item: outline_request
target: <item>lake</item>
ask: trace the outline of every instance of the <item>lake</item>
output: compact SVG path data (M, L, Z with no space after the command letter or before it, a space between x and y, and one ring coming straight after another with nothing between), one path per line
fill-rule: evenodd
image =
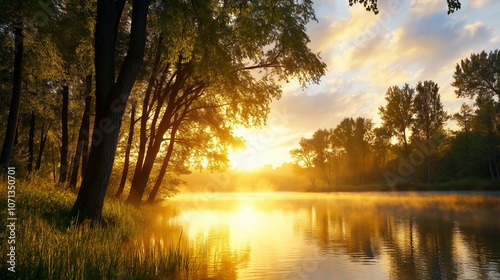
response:
M153 230L144 238L151 243L188 245L197 267L197 279L464 279L500 279L500 196L496 193L406 193L255 193L181 194L167 201Z

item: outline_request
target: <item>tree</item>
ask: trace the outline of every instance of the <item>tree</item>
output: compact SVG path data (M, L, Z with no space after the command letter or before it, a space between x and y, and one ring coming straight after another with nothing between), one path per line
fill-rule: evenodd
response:
M290 151L290 153L296 164L297 164L303 168L308 177L311 182L311 188L313 189L316 187L315 180L314 160L315 154L314 146L311 139L301 138L300 143L299 141L300 148L294 149Z
M347 156L348 164L350 167L352 178L352 182L354 185L355 181L356 159L356 151L354 141L354 132L356 128L356 123L354 119L346 117L337 125L333 133L335 138L334 142L335 141L340 148L341 146L344 152L345 150L345 155Z
M325 129L318 129L313 135L311 141L314 151L314 157L313 159L314 165L322 171L323 177L329 188L331 188L331 176L333 164L333 150L332 131Z
M385 98L387 102L386 106L379 106L379 112L384 126L393 131L393 133L403 145L405 156L407 159L408 166L413 177L415 185L418 185L414 171L414 169L410 161L410 152L407 137L408 130L410 129L414 121L413 105L415 92L415 89L410 87L407 83L402 88L395 86L388 88Z
M136 105L135 101L132 105L130 116L130 120L129 133L126 147L125 158L124 166L123 168L122 175L119 187L115 195L115 197L119 198L123 192L126 182L128 173L130 157L130 153L133 141L134 132L134 128L136 121L135 119Z
M95 58L96 80L95 94L96 98L96 116L94 122L94 128L88 166L84 175L76 201L71 211L72 215L77 216L82 219L102 220L101 214L105 195L111 172L115 154L118 137L125 106L140 68L142 64L146 40L146 26L149 4L149 0L137 0L132 2L129 42L127 54L117 74L115 61L116 45L119 24L126 1L98 0L96 24L94 39L95 43Z
M412 127L412 131L413 135L425 140L427 147L426 151L427 157L427 174L428 184L431 184L431 155L433 150L434 142L431 143L433 137L443 129L444 124L448 118L446 111L444 111L442 103L440 101L439 87L434 81L425 81L423 82L418 82L416 89L417 92L414 101L414 110L415 118Z
M384 185L385 183L385 175L387 163L389 160L389 156L391 144L391 140L392 134L390 130L386 127L382 126L374 129L373 131L374 137L373 146L374 158L378 166L382 179Z
M263 124L269 111L269 102L281 96L281 88L275 81L296 78L305 86L308 82L317 82L324 73L326 65L307 46L309 39L305 31L305 24L314 18L311 1L297 3L285 2L274 3L258 1L237 5L228 2L221 5L218 1L194 2L183 2L171 1L166 4L158 15L159 21L151 40L158 54L152 56L151 74L144 93L138 158L127 202L139 205L144 194L157 157L163 156L162 170L166 170L176 142L192 145L193 141L176 137L176 133L193 122L206 128L202 133L215 139L198 148L197 158L205 157L207 163L217 165L216 160L227 161L227 146L239 142L232 134L233 127L237 125L249 127ZM262 76L255 75L256 71L262 71ZM158 190L154 186L153 195ZM161 171L159 179L163 176Z
M366 184L365 183L365 164L366 158L370 150L370 146L373 141L373 134L372 129L373 125L373 121L370 119L362 117L358 117L355 121L355 127L353 136L354 144L356 152L356 161L361 160L361 168L360 172L362 185Z
M21 94L22 72L23 67L24 39L22 23L16 26L14 31L15 41L14 78L12 93L6 133L0 157L0 165L7 165L10 160L15 136L19 113Z
M455 93L459 97L468 97L472 98L477 95L492 94L500 95L500 54L498 49L489 53L489 54L484 51L478 54L472 53L470 57L463 59L457 66L453 78L452 86L456 87Z
M18 123L20 112L22 82L26 82L23 76L23 70L26 66L25 56L26 48L26 36L34 36L38 31L46 26L49 20L35 22L35 18L41 16L45 18L54 17L57 13L56 7L59 1L54 1L47 4L40 5L37 1L29 0L23 1L5 0L0 3L0 9L3 13L0 17L0 29L12 32L12 37L14 37L14 59L12 81L12 87L8 120L7 121L5 135L0 156L0 165L7 165L11 158L14 144L17 137ZM45 36L38 36L37 40L45 43ZM44 48L50 52L52 46L48 43ZM57 63L52 64L56 70ZM30 51L37 52L38 50L31 50ZM42 70L42 76L44 75Z
M487 94L478 96L476 103L477 107L476 114L473 119L473 124L476 130L480 132L481 134L486 136L487 142L487 161L492 181L500 180L500 175L498 169L496 157L496 150L497 126L499 123L499 116L500 106L493 99L492 94Z
M461 127L465 137L464 149L465 153L465 169L467 173L470 167L470 141L471 121L473 117L473 110L472 106L471 106L466 103L462 103L461 107L459 112L454 114L452 118L453 120L457 121L458 125Z

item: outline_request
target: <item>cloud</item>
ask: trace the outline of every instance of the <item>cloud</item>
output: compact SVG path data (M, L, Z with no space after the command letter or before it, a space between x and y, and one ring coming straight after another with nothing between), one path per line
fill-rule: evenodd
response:
M463 1L462 9L448 16L446 2L442 0L414 0L410 2L397 0L379 1L380 14L376 16L367 12L359 4L347 9L347 1L337 1L333 4L327 1L320 0L315 5L318 12L319 23L308 24L308 31L311 41L311 50L321 53L328 66L328 71L319 84L303 89L295 83L285 85L282 99L272 103L269 124L256 134L273 140L259 152L272 157L275 163L277 156L289 161L288 150L297 146L301 137L310 137L314 131L320 128L333 128L345 117L369 117L379 124L378 107L386 104L384 96L389 86L407 83L413 86L420 80L433 80L439 84L442 102L449 113L456 111L465 100L457 98L451 85L455 65L472 53L497 49L500 36L500 20L496 12L486 4L498 6L496 1Z

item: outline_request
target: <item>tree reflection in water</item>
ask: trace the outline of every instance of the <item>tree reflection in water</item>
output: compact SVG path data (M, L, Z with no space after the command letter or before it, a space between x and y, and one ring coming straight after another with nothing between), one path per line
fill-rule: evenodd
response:
M179 236L181 227L187 232L182 236L198 266L196 279L331 279L365 278L376 279L461 279L465 278L484 279L500 278L500 197L466 194L370 193L310 194L239 194L211 195L210 199L202 205L193 202L194 195L183 195L166 203L173 211L161 213L162 220L147 238L170 240L174 236Z

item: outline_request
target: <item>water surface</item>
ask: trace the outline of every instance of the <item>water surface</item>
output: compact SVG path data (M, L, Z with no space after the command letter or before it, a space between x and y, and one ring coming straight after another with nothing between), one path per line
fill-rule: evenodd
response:
M316 194L296 193L233 193L229 194L182 194L167 202L165 211L159 214L157 226L148 237L151 242L165 242L172 236L179 236L182 230L182 241L188 243L197 264L197 279L500 279L500 197L493 193L486 195L473 193L357 193Z

